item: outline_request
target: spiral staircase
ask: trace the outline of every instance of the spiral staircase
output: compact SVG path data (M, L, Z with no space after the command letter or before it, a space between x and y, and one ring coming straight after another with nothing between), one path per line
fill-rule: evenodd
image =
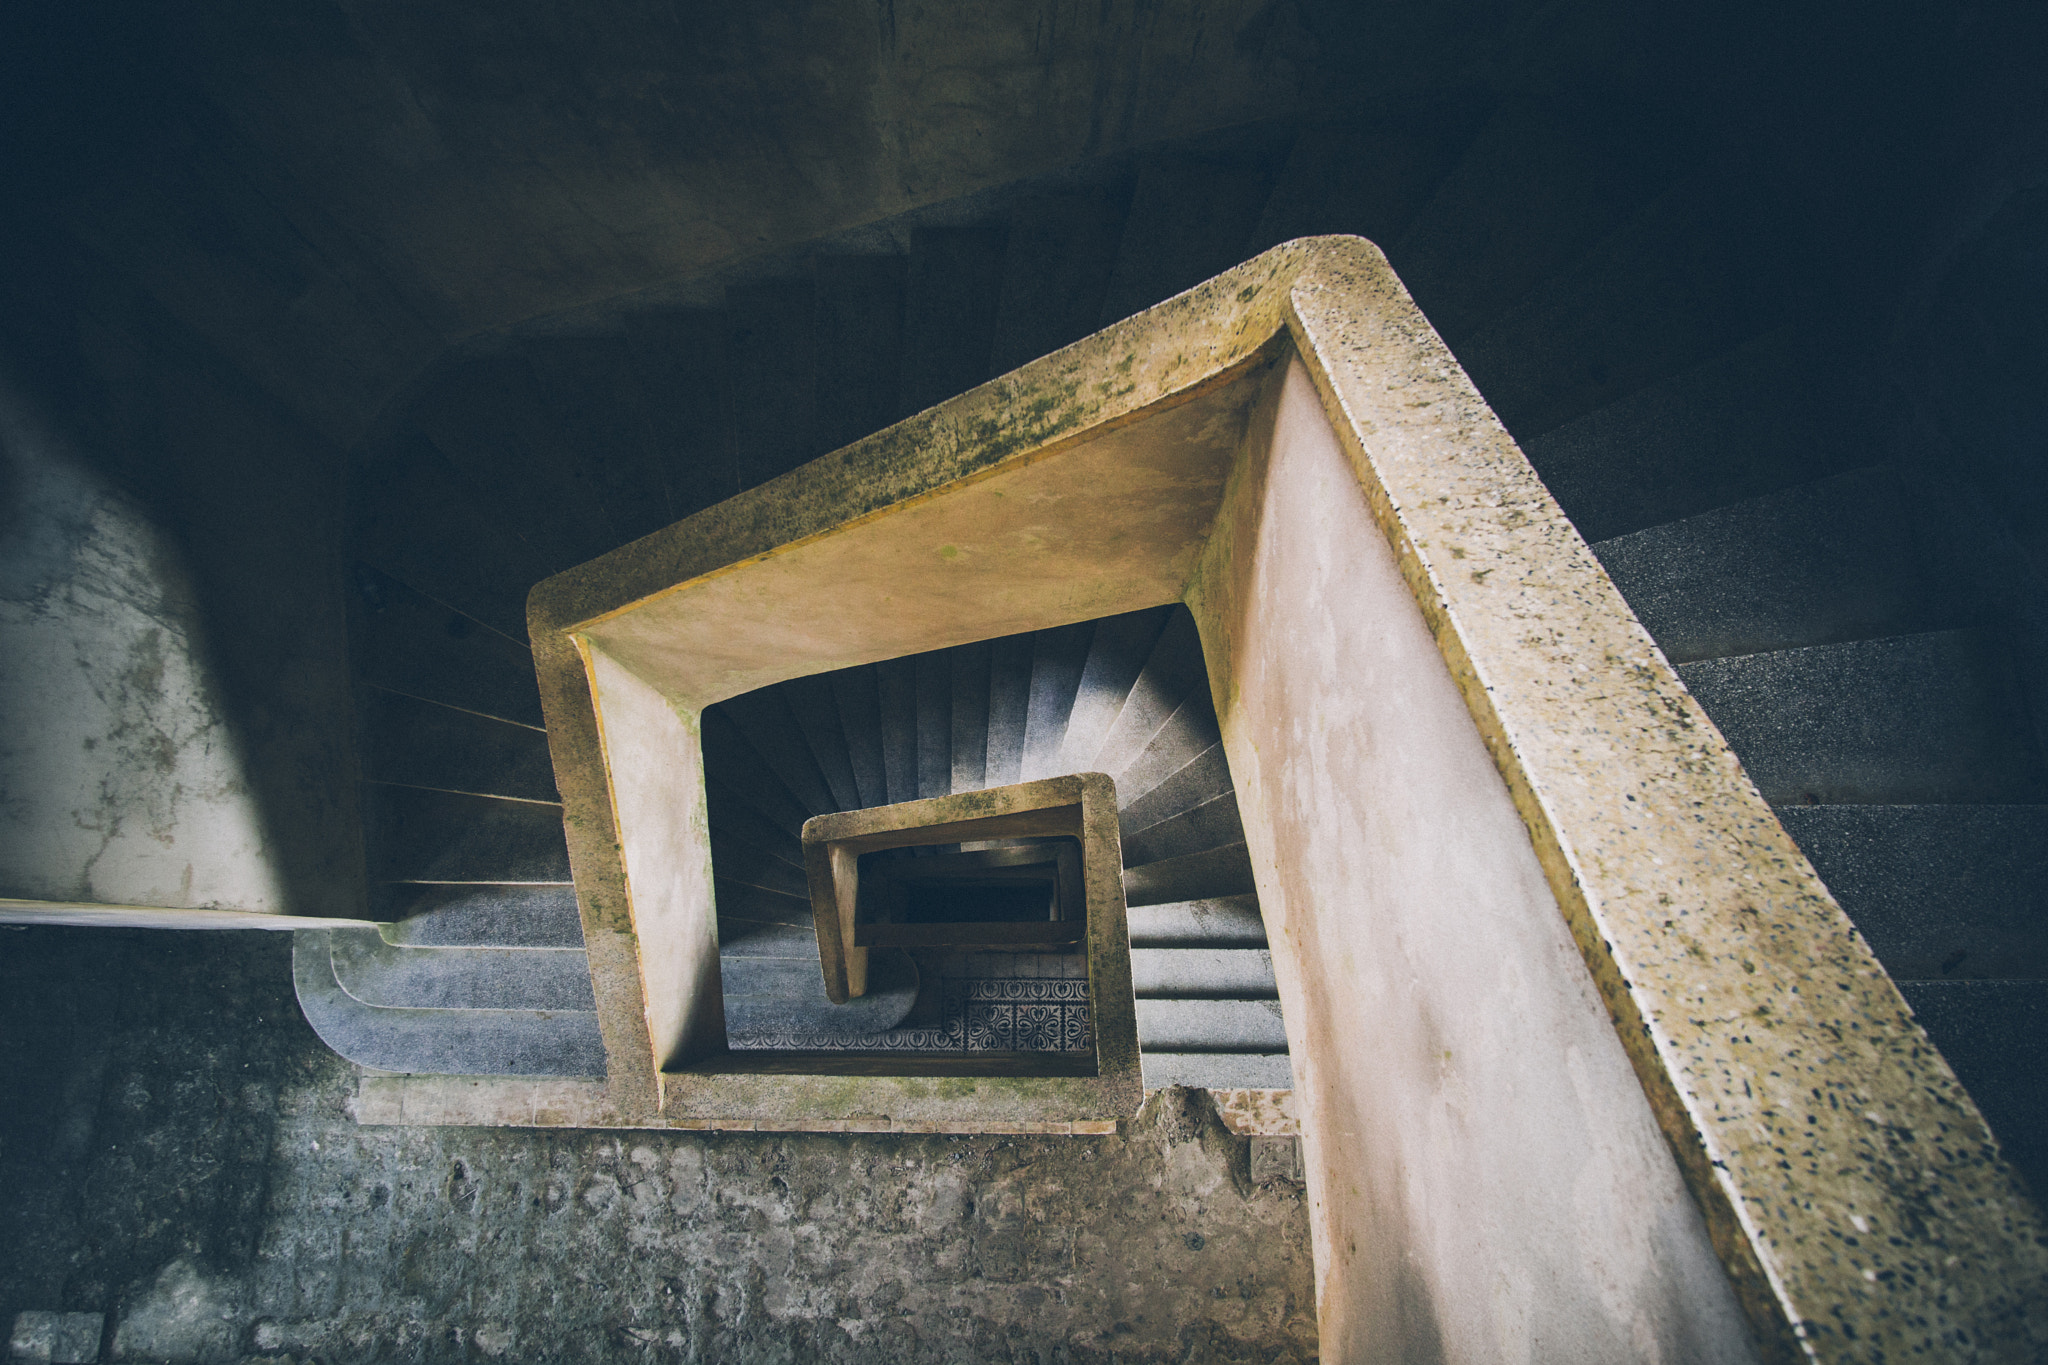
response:
M1861 343L1817 284L1826 244L1803 240L1755 168L1704 161L1679 129L1659 138L1584 116L1567 101L1474 99L1233 130L947 204L753 263L731 277L482 340L429 375L358 462L352 614L378 941L300 934L299 992L323 1037L364 1065L405 1071L594 1074L603 1069L522 613L528 586L1146 307L1292 236L1352 232L1377 241L1891 973L2023 1168L2048 1157L2048 1120L2032 1078L2048 1061L2048 802L2026 650L1969 505L1920 454ZM724 704L706 723L720 920L728 961L799 953L807 915L790 840L805 814L1094 767L1119 781L1148 1084L1287 1085L1286 1058L1230 784L1186 619L1163 611L967 647L986 662L986 690L959 689L969 655L890 661L848 680L808 679Z

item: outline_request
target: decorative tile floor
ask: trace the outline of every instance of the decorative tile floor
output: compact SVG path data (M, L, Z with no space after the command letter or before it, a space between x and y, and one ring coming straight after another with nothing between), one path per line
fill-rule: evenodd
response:
M928 959L921 965L928 979L937 974L937 1019L874 1033L807 1030L732 1036L728 1044L736 1051L864 1051L951 1054L997 1051L1084 1052L1093 1050L1084 959L1081 955L1009 954L962 954Z

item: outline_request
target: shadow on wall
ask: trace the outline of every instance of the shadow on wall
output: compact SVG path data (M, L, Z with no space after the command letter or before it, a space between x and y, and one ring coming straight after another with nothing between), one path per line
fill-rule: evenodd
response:
M357 915L362 900L340 604L324 517L339 523L328 460L259 401L165 345L141 317L125 331L101 326L90 347L83 317L71 348L61 326L48 326L37 349L0 349L0 716L0 895L27 899Z

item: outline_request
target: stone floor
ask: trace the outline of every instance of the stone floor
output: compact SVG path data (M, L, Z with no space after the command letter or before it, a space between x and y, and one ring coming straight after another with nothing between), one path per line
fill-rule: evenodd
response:
M292 1000L286 936L0 929L0 1325L25 1312L106 1314L102 1359L220 1362L546 1361L1297 1362L1315 1358L1313 1276L1302 1194L1287 1179L1255 1179L1246 1141L1230 1136L1201 1092L1164 1091L1122 1138L1062 1138L679 1134L358 1127L347 1114L356 1074L314 1039Z

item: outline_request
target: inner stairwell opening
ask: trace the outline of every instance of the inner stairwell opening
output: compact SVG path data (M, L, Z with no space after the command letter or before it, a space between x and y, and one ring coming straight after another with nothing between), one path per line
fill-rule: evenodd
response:
M1147 1088L1291 1089L1292 1073L1271 961L1195 623L1186 606L1174 603L787 680L713 705L703 715L704 759L728 1063L859 1063L873 1068L948 1057L989 1067L1052 1066L1093 1055L1089 983L1078 903L1082 848L1076 839L1008 838L880 850L860 858L861 914L869 974L866 992L835 1006L825 986L800 833L812 816L939 798L1083 772L1102 772L1114 783L1143 1079Z

